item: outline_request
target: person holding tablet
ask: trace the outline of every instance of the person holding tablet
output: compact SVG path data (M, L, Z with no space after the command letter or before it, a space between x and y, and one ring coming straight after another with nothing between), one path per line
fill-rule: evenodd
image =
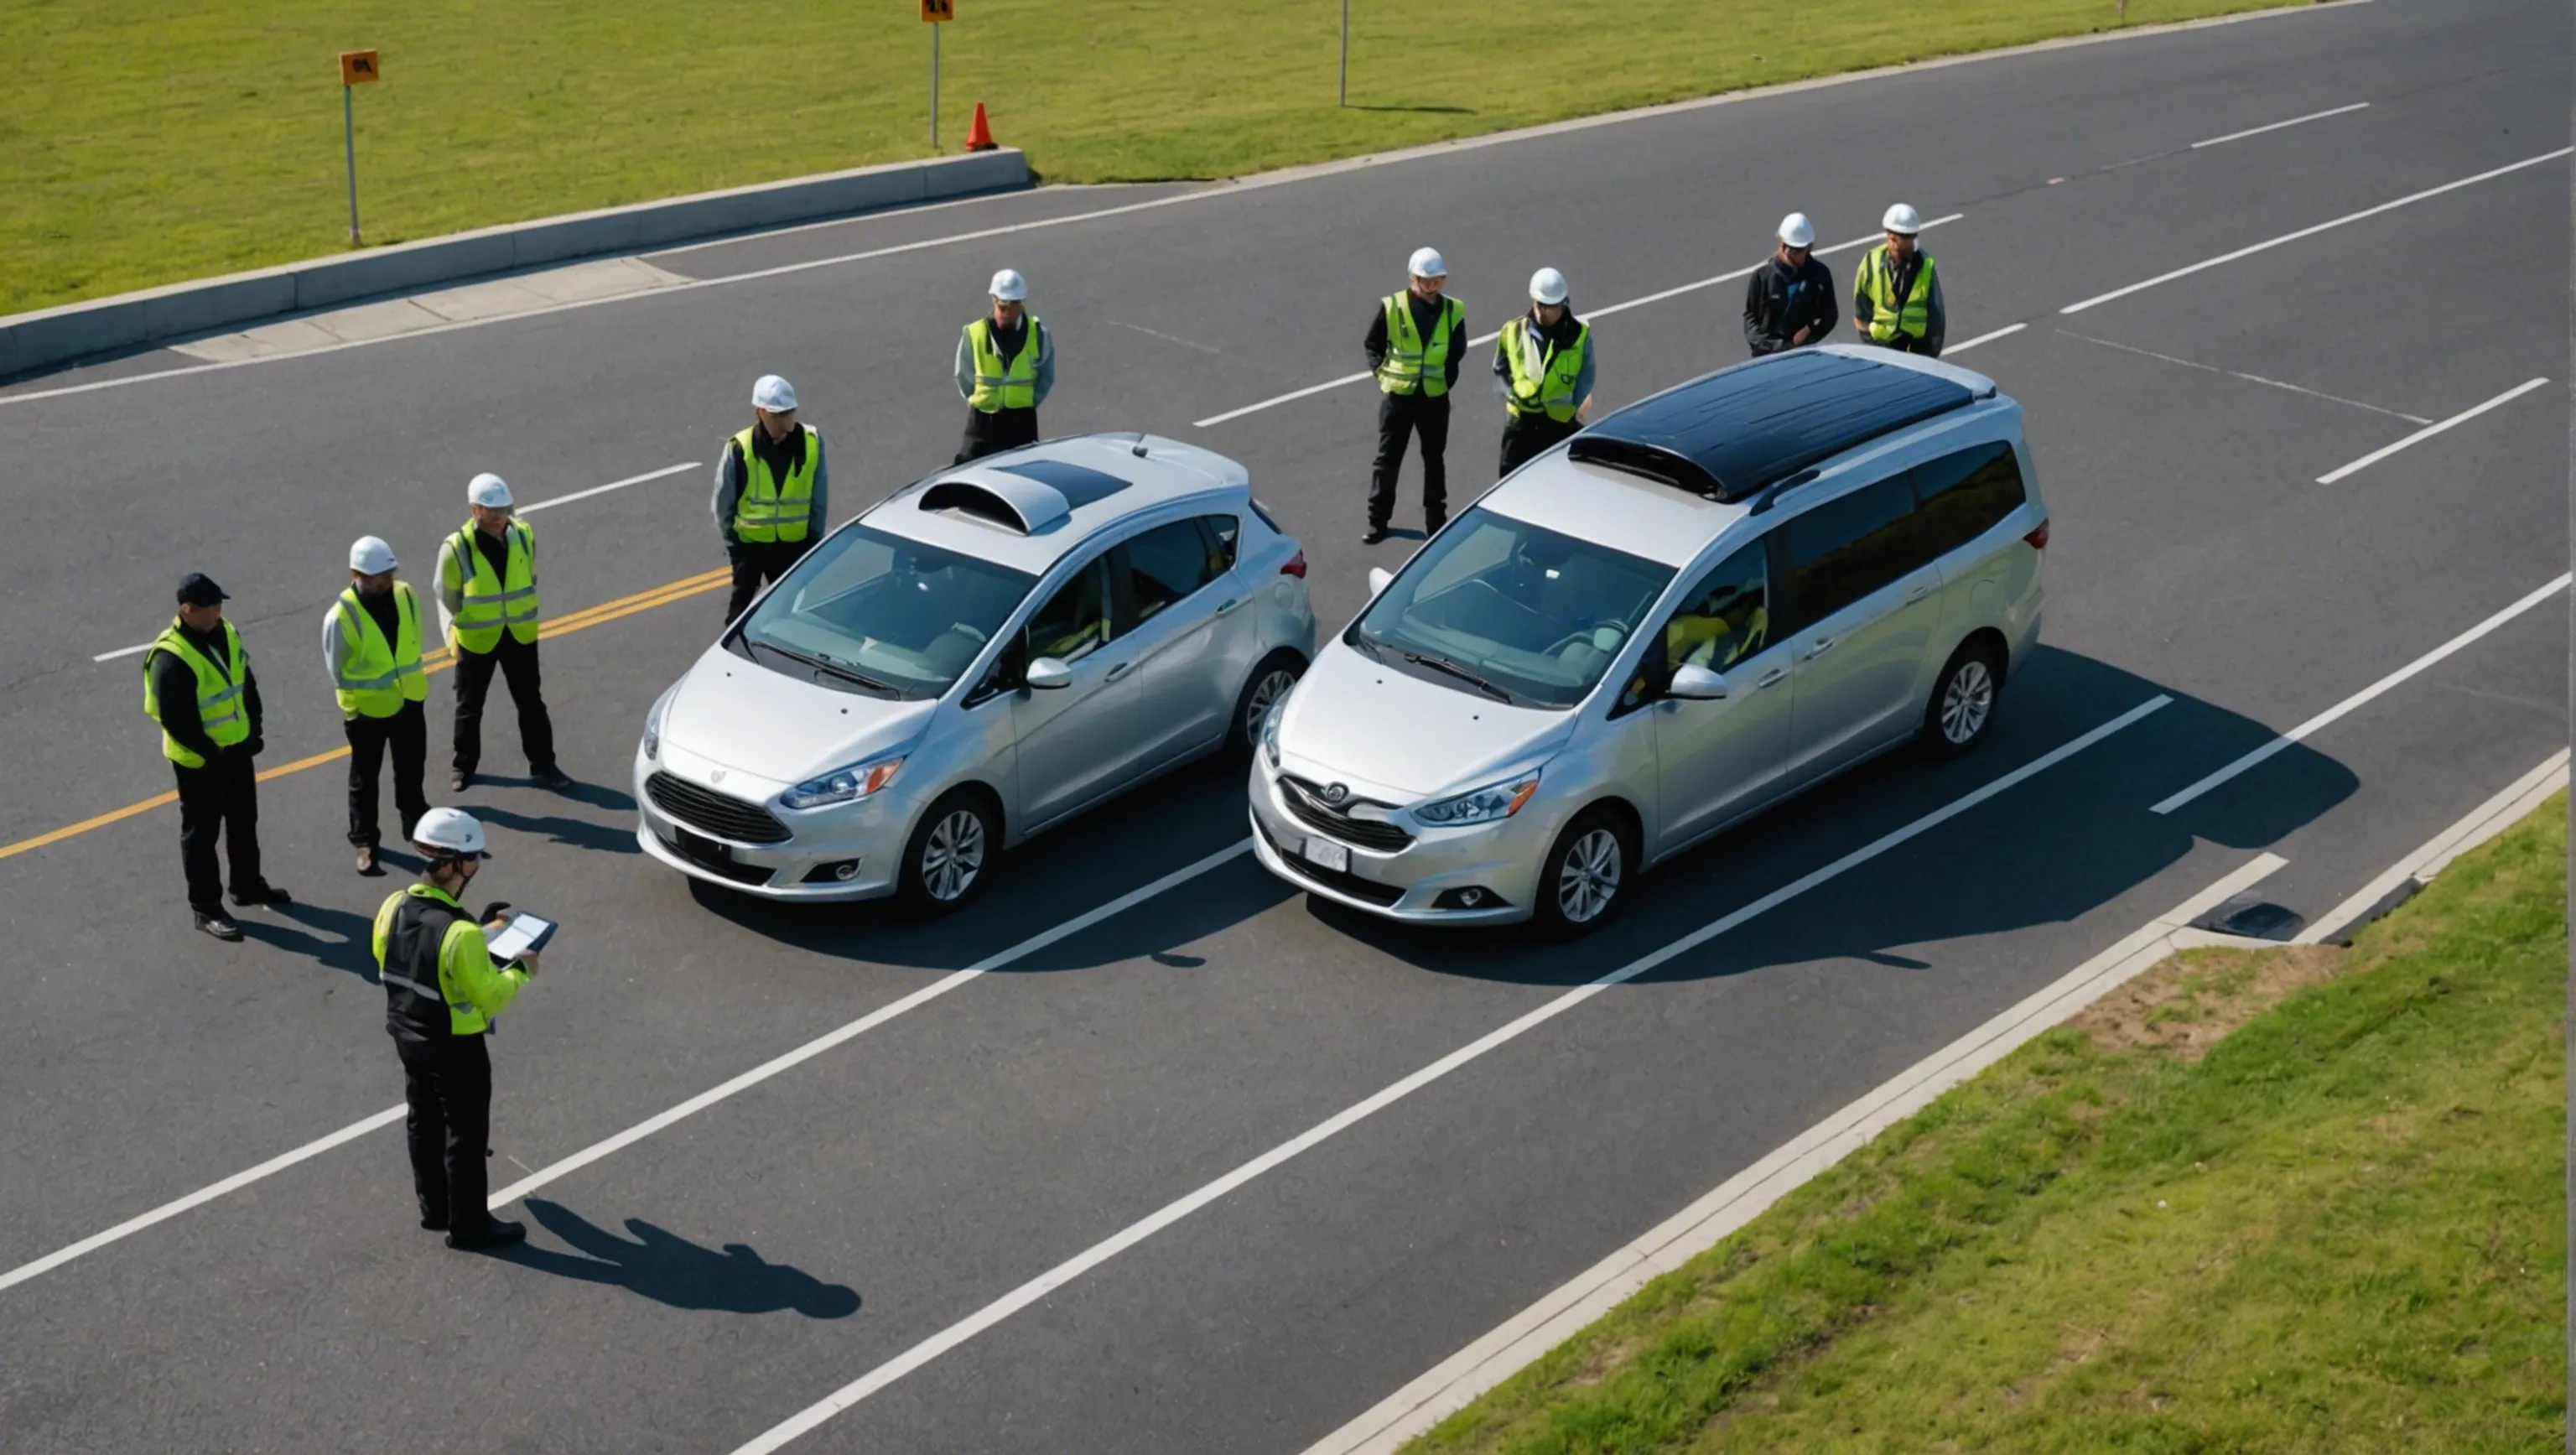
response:
M413 842L427 862L419 881L388 897L374 919L373 950L388 1000L387 1024L405 1071L408 1146L422 1228L445 1232L448 1248L495 1249L524 1241L525 1225L491 1218L487 1208L490 1069L484 1038L495 1018L539 971L533 943L508 966L495 962L486 933L501 935L512 917L498 905L479 924L458 899L489 856L483 829L473 817L456 808L430 808L414 825Z

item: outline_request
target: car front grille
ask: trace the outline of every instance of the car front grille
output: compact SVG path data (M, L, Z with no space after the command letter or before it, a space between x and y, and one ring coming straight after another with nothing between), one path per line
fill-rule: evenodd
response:
M653 803L670 816L705 834L742 843L771 844L786 842L791 836L786 826L765 808L712 790L657 770L646 780L646 790Z
M1265 831L1274 850L1292 874L1316 886L1332 890L1383 907L1392 906L1403 897L1404 891L1345 871L1336 871L1304 859L1295 845L1282 843Z
M1352 798L1339 805L1328 805L1324 800L1322 787L1292 775L1281 775L1282 800L1292 816L1305 825L1344 842L1379 852L1399 852L1414 843L1413 835L1383 820L1356 817L1347 811L1370 801ZM1382 809L1393 805L1371 804Z

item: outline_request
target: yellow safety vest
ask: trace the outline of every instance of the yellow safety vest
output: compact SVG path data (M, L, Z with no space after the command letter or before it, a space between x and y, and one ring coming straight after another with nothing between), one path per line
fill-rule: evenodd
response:
M343 591L336 607L338 630L349 650L335 684L335 696L344 717L390 718L402 710L405 701L425 701L428 694L422 649L418 601L409 582L396 581L393 585L398 621L395 641L388 643L380 626L364 606L354 586Z
M1388 347L1377 372L1381 388L1386 394L1420 393L1431 398L1445 395L1448 388L1446 364L1453 334L1463 321L1463 307L1456 300L1442 297L1440 315L1427 342L1416 329L1408 304L1410 292L1398 292L1383 300Z
M492 962L483 930L457 900L430 884L414 884L389 895L373 920L373 953L388 996L389 1020L433 1039L442 1028L451 1036L483 1035L530 978L524 968L503 969Z
M157 725L162 719L154 681L154 657L163 652L171 653L190 666L194 674L201 727L212 742L227 748L245 741L250 734L246 703L242 700L247 676L247 654L237 629L229 620L223 621L228 669L207 658L184 634L176 618L153 642L143 657L144 709ZM162 749L169 760L187 768L204 768L206 759L178 743L165 729Z
M821 452L819 437L808 425L796 425L803 437L802 455L783 482L754 448L755 424L734 435L734 444L743 465L733 525L736 540L749 543L800 542L807 538L811 524L811 494Z
M1866 255L1861 266L1860 284L1874 311L1868 330L1868 338L1877 343L1890 343L1899 332L1921 341L1929 332L1929 305L1934 273L1934 264L1929 254L1918 254L1921 260L1910 293L1902 300L1895 297L1896 279L1888 247L1883 243Z
M1524 314L1506 325L1499 341L1510 372L1507 412L1517 417L1542 413L1559 424L1574 420L1580 402L1574 395L1588 348L1588 324L1578 324L1574 341L1549 353Z
M993 323L989 317L980 318L964 327L975 369L975 386L968 402L977 411L991 413L1005 408L1023 409L1036 407L1036 382L1042 349L1041 322L1033 315L1027 315L1023 349L1008 361L1001 356L993 340Z
M477 527L470 519L453 538L450 569L461 575L445 584L460 588L464 600L453 621L451 635L455 646L462 651L486 655L497 648L503 627L520 643L532 643L538 638L539 602L533 576L532 533L523 521L513 520L505 529L508 546L506 575L497 579L477 545Z

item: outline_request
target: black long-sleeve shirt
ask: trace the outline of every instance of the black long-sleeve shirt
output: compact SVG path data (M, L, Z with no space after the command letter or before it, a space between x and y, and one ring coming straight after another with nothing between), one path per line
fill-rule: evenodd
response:
M1791 268L1776 253L1771 262L1757 269L1748 280L1743 319L1744 336L1750 351L1756 358L1796 346L1791 341L1802 328L1807 330L1806 344L1827 342L1840 317L1831 270L1811 254L1799 267Z
M1427 344L1449 302L1445 297L1427 301L1408 289L1406 299L1415 329ZM1453 391L1460 376L1468 345L1464 311L1461 306L1448 346L1445 364L1445 386ZM1382 366L1389 348L1388 328L1383 305L1373 310L1364 348L1370 369L1374 372Z
M163 729L175 742L211 763L224 752L205 732L199 713L196 675L191 665L174 653L160 650L152 654L153 683ZM255 674L244 651L242 700L248 724L248 742L263 738L263 709ZM229 667L223 632L199 633L180 625L181 635L221 671Z

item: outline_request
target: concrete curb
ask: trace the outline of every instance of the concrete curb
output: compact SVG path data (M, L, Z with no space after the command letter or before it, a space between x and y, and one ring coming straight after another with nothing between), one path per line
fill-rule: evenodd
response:
M1031 185L1024 152L1009 149L870 167L507 225L144 291L0 318L0 379L99 353L371 297L597 255L621 253L731 233Z

